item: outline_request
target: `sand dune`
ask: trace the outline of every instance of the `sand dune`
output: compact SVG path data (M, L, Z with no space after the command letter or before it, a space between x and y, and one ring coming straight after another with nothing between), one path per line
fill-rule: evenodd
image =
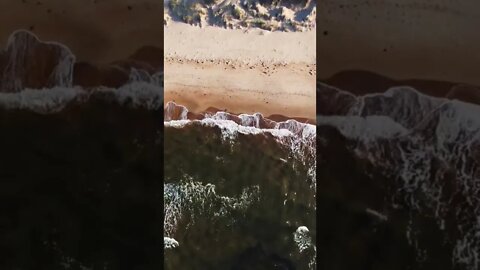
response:
M234 29L239 29L258 28L268 30L291 31L300 31L311 30L315 28L316 6L316 1L310 0L293 1L289 0L285 1L281 0L274 1L270 0L236 0L214 1L185 1L174 0L165 2L164 22L167 24L172 20L184 22L189 24L202 26L211 25Z

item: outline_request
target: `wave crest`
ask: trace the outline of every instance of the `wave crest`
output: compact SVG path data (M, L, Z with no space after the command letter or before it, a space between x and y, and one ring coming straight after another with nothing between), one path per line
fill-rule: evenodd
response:
M455 100L427 96L409 87L394 87L384 93L356 96L323 84L318 84L317 92L321 114L317 118L317 125L334 127L345 137L348 145L352 148L351 155L362 161L368 161L375 173L383 175L392 181L383 185L392 187L393 193L384 195L390 203L390 211L397 209L406 209L411 212L410 227L407 236L412 246L417 249L419 258L423 256L420 234L425 233L412 219L415 214L432 215L438 228L452 246L453 265L461 265L462 269L477 269L480 265L480 223L480 171L476 169L480 164L480 119L480 106Z

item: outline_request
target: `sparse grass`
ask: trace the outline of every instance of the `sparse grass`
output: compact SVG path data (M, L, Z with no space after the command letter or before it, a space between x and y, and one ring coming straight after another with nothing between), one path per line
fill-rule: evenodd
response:
M169 4L169 8L172 10L174 10L179 7L181 0L170 0Z
M200 15L205 15L205 12L201 4L199 3L194 3L189 6L189 10L193 13L202 14Z
M234 6L232 12L233 17L237 19L242 20L244 19L245 15L244 11L239 7L238 6Z
M259 19L257 18L253 20L251 24L256 27L258 27L264 30L272 31L274 28L274 26L270 23L262 19Z
M195 17L191 15L184 15L182 19L183 19L183 21L189 24L193 24L195 21Z
M261 27L265 26L266 22L262 19L255 18L252 22L252 24L256 26Z
M179 19L186 23L195 24L205 22L209 19L216 25L231 28L237 28L252 27L270 31L280 30L287 31L300 31L310 27L308 23L313 24L310 22L300 22L292 21L291 9L283 15L281 8L273 8L276 6L283 6L286 4L281 0L267 0L258 2L252 1L240 1L236 4L230 4L217 9L211 14L207 13L208 8L223 1L223 0L186 1L186 0L169 0L170 13L174 19ZM213 18L206 18L210 16Z
M220 1L218 0L205 0L205 2L204 0L205 4L210 5L216 4Z

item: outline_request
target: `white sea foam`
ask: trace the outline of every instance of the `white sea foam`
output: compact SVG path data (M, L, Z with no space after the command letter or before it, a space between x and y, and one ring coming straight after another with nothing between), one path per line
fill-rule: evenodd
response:
M300 253L304 253L308 250L314 250L311 253L309 260L309 266L308 266L310 270L316 269L316 248L315 244L312 243L312 241L309 229L305 226L299 226L293 234L294 240L297 246L299 254Z
M258 200L259 194L259 186L245 188L239 197L230 197L217 194L215 185L211 184L203 184L189 179L180 183L170 183L164 184L164 227L165 237L173 238L177 229L178 224L183 216L188 215L194 223L196 219L195 213L199 213L203 216L208 215L213 219L227 216L231 211L235 210L246 211L254 202Z
M311 238L309 234L310 233L308 228L305 226L299 226L294 233L294 240L300 252L302 252L311 247L312 243L311 242Z
M235 139L238 134L248 134L252 135L265 134L270 134L277 138L280 138L293 135L293 133L287 129L264 129L258 128L251 126L243 126L238 124L231 120L218 120L210 118L205 118L201 120L176 120L168 121L164 122L164 126L167 127L182 128L188 125L199 124L206 126L220 128L224 137L230 139Z
M164 237L164 248L167 249L173 249L178 247L179 245L178 241L175 240L175 239L168 237Z
M117 89L108 88L98 89L98 91L102 91L109 92L113 93L115 97L120 104L128 104L134 107L142 107L151 110L156 110L160 109L163 105L163 88L158 86L153 83L145 82L141 81L139 82L135 81L124 85Z
M212 115L207 114L205 118L200 120L173 120L164 122L164 127L181 128L193 125L199 125L218 128L221 130L223 139L230 142L236 140L239 134L248 135L270 135L280 144L289 149L291 154L297 159L304 163L308 168L308 180L313 191L316 190L316 126L309 124L301 123L295 120L289 120L277 123L273 128L259 128L255 119L259 119L264 118L259 114L255 114L253 118L243 114L242 119L249 119L241 122L247 126L239 124L232 120L226 120L229 116L224 113L217 113Z
M15 109L28 110L43 114L57 113L61 111L72 102L83 103L88 101L90 96L100 93L109 93L119 104L128 105L134 107L141 107L150 110L159 110L163 105L163 87L159 86L156 82L138 82L134 81L124 85L117 89L111 88L101 87L91 90L86 90L78 86L74 87L65 87L57 86L52 88L34 89L24 89L20 91L10 93L0 92L0 107L6 109L11 110Z
M382 94L371 94L354 98L349 111L345 115L327 116L317 116L317 123L336 127L348 140L356 141L354 152L362 158L367 158L373 166L379 168L399 186L393 197L393 207L406 204L410 210L419 212L432 211L439 229L445 232L445 223L449 213L454 209L456 223L455 234L451 235L454 247L452 251L453 262L469 270L476 270L480 265L480 171L476 169L479 165L480 145L480 106L456 100L430 97L408 87L395 87ZM420 232L416 232L412 224L406 236L418 251L418 258L424 258L425 253L416 238ZM464 198L467 206L452 205L451 201L454 196ZM448 184L453 184L457 187L453 193L448 191ZM339 95L330 90L327 95ZM348 103L353 100L350 95Z
M409 131L400 124L386 116L376 115L372 116L363 117L357 116L340 116L318 117L317 120L317 125L335 125L343 135L353 139L360 140L366 142L373 142L379 139L391 138L407 134Z
M24 30L17 30L11 34L7 42L6 49L6 54L7 64L0 82L0 88L10 89L8 91L18 92L24 90L24 83L23 79L28 75L25 64L35 60L36 49L40 46L49 46L53 48L54 56L57 63L50 75L49 80L50 85L60 87L72 87L73 77L73 68L75 61L75 57L68 47L60 43L54 42L41 42L36 35L31 32Z
M50 89L43 89L39 90L35 89L26 89L22 91L14 93L0 93L0 107L7 109L21 109L30 110L39 113L46 114L59 112L69 103L79 96L85 96L86 92L80 88L75 88L55 87Z

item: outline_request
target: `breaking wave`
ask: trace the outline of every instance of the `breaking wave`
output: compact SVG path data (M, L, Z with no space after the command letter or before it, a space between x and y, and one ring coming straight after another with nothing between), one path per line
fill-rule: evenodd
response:
M6 222L2 234L15 236L1 246L6 255L1 258L1 269L29 269L33 268L56 269L116 269L121 266L132 269L144 264L147 250L158 252L161 248L161 190L162 138L163 74L159 59L160 49L145 47L123 62L98 67L88 63L78 63L72 51L60 43L41 41L30 31L18 30L11 35L4 50L0 50L0 108L2 189L13 196L5 197L4 205L9 209L0 218ZM161 265L160 256L150 256L152 265ZM30 231L41 237L25 237L24 232ZM175 247L175 241L164 239L166 246ZM153 224L157 234L151 232L146 223ZM101 202L102 207L90 207ZM40 254L49 254L47 260ZM136 191L128 194L127 189ZM23 246L30 246L27 252Z
M12 33L9 38L5 50L0 51L0 108L8 110L28 110L43 114L57 113L70 105L81 105L100 98L106 101L115 101L121 104L133 107L141 107L151 110L159 110L163 104L163 70L148 71L136 67L133 60L131 65L119 70L125 70L127 78L123 84L122 78L116 78L118 87L108 87L101 83L93 84L86 79L74 83L74 79L76 63L76 57L65 45L55 42L43 42L31 32L24 30L19 30ZM145 67L149 67L148 63L143 63ZM93 85L87 87L81 85Z
M317 83L318 109L317 123L320 131L326 127L333 127L346 139L344 146L360 162L368 162L369 175L382 175L386 182L378 185L389 186L389 191L382 195L391 204L382 206L387 212L385 216L403 210L409 211L410 215L406 236L410 244L417 252L417 259L419 263L434 259L428 256L436 249L421 239L432 230L423 226L416 216L432 217L444 241L442 245L450 250L452 269L478 269L480 265L480 175L479 167L480 157L480 106L455 100L427 96L410 87L394 87L384 93L356 96L325 84ZM332 141L332 137L326 135L318 140L324 144Z
M0 111L4 120L2 124L7 130L1 135L9 139L22 135L29 144L20 149L32 147L41 158L28 160L30 166L40 164L41 169L50 168L47 161L67 167L66 172L78 170L79 166L89 165L96 170L85 170L85 177L94 179L97 194L111 193L121 197L127 195L114 193L109 187L118 184L109 182L110 177L116 177L135 187L145 192L142 180L159 177L159 151L163 135L165 139L164 234L167 264L174 269L194 269L177 267L185 263L208 269L225 269L221 263L226 258L233 258L226 264L237 265L244 263L259 264L266 259L272 265L294 266L299 269L313 269L314 244L299 250L294 233L299 226L310 227L311 244L315 242L315 192L316 140L315 127L292 120L276 122L259 115L234 115L223 112L195 115L183 107L169 103L164 108L164 134L161 134L161 108L163 104L163 72L131 67L115 67L119 70L126 69L126 79L120 78L112 84L119 86L108 87L99 79L91 82L79 75L81 84L75 82L75 56L66 46L52 42L42 42L32 33L21 30L11 35L5 51L0 52ZM80 251L69 248L59 236L58 244L52 240L47 247L59 257L64 267L88 265L89 261L79 255ZM23 155L18 155L14 150L4 164L15 164L16 159L23 161ZM113 241L99 244L99 249L118 245ZM59 132L52 135L44 135L45 126ZM72 139L80 145L67 154ZM48 142L56 147L53 152L44 147ZM15 130L17 120L25 127ZM20 172L25 174L23 179L31 179L29 172ZM184 258L186 252L195 255ZM130 221L121 221L131 226Z
M315 167L316 163L316 126L292 120L276 122L257 114L250 115L244 114L236 115L220 111L195 115L182 106L169 101L164 107L165 149L165 207L164 212L166 237L173 238L179 243L179 247L166 253L167 269L190 268L206 260L210 269L220 269L239 264L238 259L250 267L258 264L261 256L274 265L296 266L300 269L314 269L314 237L302 238L302 247L298 249L298 234L293 234L300 225L315 229L316 189ZM196 254L187 261L183 257L185 252ZM235 258L220 267L225 256ZM195 246L201 246L211 256L198 251Z
M56 86L52 88L36 89L26 89L16 92L0 92L0 108L8 110L27 110L42 114L50 114L59 112L71 105L77 105L88 104L91 100L100 99L107 101L117 102L119 104L137 108L144 108L150 110L159 110L163 104L163 92L162 81L157 82L139 81L133 81L116 89L115 88L99 87L92 89L85 89L81 87L64 87ZM163 75L159 73L157 76Z

